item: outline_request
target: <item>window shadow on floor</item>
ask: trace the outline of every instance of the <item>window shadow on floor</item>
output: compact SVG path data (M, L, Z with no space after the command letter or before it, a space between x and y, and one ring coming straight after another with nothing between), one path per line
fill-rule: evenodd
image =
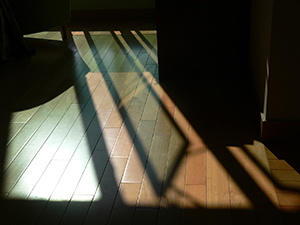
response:
M14 218L17 223L26 219L34 224L61 223L83 224L92 218L88 224L111 222L112 204L116 203L120 204L125 213L133 213L129 221L124 220L122 224L140 224L145 221L151 224L181 224L217 224L222 220L226 224L233 224L241 222L245 224L279 224L283 220L288 221L293 216L298 216L298 212L294 213L282 212L272 203L267 195L227 147L230 146L239 147L242 153L252 160L257 167L261 169L262 175L272 179L262 164L254 158L245 145L252 145L254 141L259 139L259 120L252 94L248 86L248 81L232 79L202 79L191 82L187 82L180 80L160 83L163 88L204 141L210 151L237 184L242 191L254 205L254 209L246 209L239 205L229 208L219 205L209 208L202 205L190 195L178 190L178 194L195 203L191 208L186 208L177 206L156 208L127 205L119 197L117 201L119 185L115 179L115 172L110 162L106 161L106 174L98 173L97 165L98 160L92 156L99 182L99 188L103 197L97 201L69 201L21 200L15 199L1 200L1 220L5 222ZM97 117L97 110L92 100L92 94L87 84L86 75L91 72L87 66L73 50L75 46L71 38L69 42L59 43L52 41L33 40L32 44L37 46L37 50L59 52L65 48L65 53L59 53L55 59L40 61L46 66L39 65L42 71L45 67L52 69L53 76L43 77L43 73L29 74L23 77L12 69L8 75L1 78L1 102L2 107L1 111L1 168L3 168L6 155L6 144L12 112L39 106L50 101L63 93L74 85L76 95L81 111L81 118L85 127L88 144L91 155L96 152L95 147L99 142L102 132L101 123ZM101 63L103 59L98 54L88 29L83 33L97 63L99 71L103 74L104 80L114 95L115 103L134 143L142 162L146 162L146 171L158 196L163 196L176 171L178 165L186 153L186 145L180 146L179 153L166 181L162 184L158 179L153 167L147 160L147 156L132 121L127 116L127 109L121 106L118 91L108 73L108 69ZM124 46L125 42L132 48L144 48L131 31L134 30L151 50L151 44L146 41L138 29L110 28L108 29L132 65L137 63L133 55L129 54ZM70 62L69 71L75 68L78 63L82 63L82 70L70 72L68 77L61 80L59 71L67 61ZM30 65L30 57L16 62L10 62L10 68L16 65L26 68ZM145 78L140 77L142 83L149 87L149 93L155 96L156 101L160 101L159 97L150 87ZM47 90L40 89L56 78L58 82ZM101 148L105 151L101 157L110 158L104 141ZM143 72L137 65L132 71L142 76ZM168 119L174 123L173 116L168 114ZM179 127L175 123L175 128L184 136ZM26 92L28 87L36 92ZM161 106L165 112L167 110L161 101ZM17 217L18 212L22 212L23 217ZM10 93L11 98L6 98L6 92ZM120 37L113 31L120 31ZM122 214L119 219L128 218ZM2 73L6 68L0 67ZM39 92L45 94L36 96ZM290 190L296 192L300 190Z

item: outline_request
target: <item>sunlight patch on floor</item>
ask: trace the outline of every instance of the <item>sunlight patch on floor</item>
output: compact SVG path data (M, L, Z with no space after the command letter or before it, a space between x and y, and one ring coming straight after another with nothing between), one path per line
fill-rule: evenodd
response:
M18 198L31 200L72 201L100 201L102 197L101 182L102 176L108 165L112 166L112 176L116 176L114 182L117 187L120 182L127 183L145 181L143 187L153 191L153 199L157 204L164 184L165 195L177 195L184 201L186 190L176 183L185 169L182 165L185 150L192 155L202 154L206 147L202 140L158 82L153 71L148 71L139 57L139 50L129 45L120 31L109 32L103 31L86 32L78 31L72 32L74 57L80 57L88 67L77 75L76 85L41 107L47 108L56 107L62 99L67 100L72 96L76 97L62 117L53 128L41 149L33 157L31 162L25 171L8 192L7 198ZM157 66L157 55L149 46L141 35L152 33L147 31L136 32L132 31L132 35L136 38L141 47L149 56L150 62ZM123 156L114 149L121 132L126 133L127 143L134 143L130 151ZM124 175L117 165L110 162L111 157L128 157ZM44 36L53 40L58 37L59 32L54 33L50 32L46 35L42 33L29 36L37 38ZM129 205L135 205L128 196L122 196L128 192L124 184L120 197ZM71 116L73 122L59 127L61 121L72 121L66 116ZM127 65L127 59L130 66L124 66L125 70L118 70L122 64ZM205 207L206 202L196 202L198 206ZM52 116L51 111L46 121L50 124ZM60 135L66 135L58 144L54 142L59 140ZM139 205L144 204L140 194ZM41 127L37 126L38 133Z
M25 38L34 38L39 39L50 40L63 41L63 39L60 31L42 31L44 32L39 32L31 34L24 35Z

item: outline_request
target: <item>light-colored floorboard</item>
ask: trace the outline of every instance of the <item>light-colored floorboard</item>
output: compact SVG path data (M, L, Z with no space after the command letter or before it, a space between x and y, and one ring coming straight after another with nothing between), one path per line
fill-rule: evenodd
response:
M42 32L26 36L28 44L36 48L36 54L27 61L8 62L5 67L0 66L0 72L5 73L7 84L13 103L9 109L8 133L6 144L1 194L5 200L0 202L3 213L0 224L83 224L87 225L104 224L246 224L298 224L300 205L300 175L285 159L279 159L258 140L227 147L227 141L240 144L239 136L231 128L237 125L236 117L245 115L236 115L235 107L241 112L243 107L239 108L241 101L234 91L227 90L238 88L225 79L211 79L198 81L178 80L170 85L182 87L179 92L186 99L172 99L173 94L166 91L160 83L159 78L157 33L153 26L143 29L120 21L116 24L78 21L70 24L70 33L67 39L63 42L59 31ZM176 105L182 101L193 102L198 106L184 109ZM185 97L185 91L203 95ZM248 129L243 124L239 124L239 130ZM197 89L192 92L183 86Z

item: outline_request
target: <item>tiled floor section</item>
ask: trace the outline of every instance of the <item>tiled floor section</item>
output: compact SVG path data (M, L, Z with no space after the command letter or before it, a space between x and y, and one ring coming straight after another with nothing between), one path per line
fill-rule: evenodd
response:
M253 137L244 141L243 134L252 133L252 106L244 97L241 85L238 81L219 79L192 81L175 81L171 85L174 91L178 88L177 98L162 87L159 82L156 33L155 26L141 23L118 23L78 23L70 24L72 35L62 43L59 31L44 32L28 36L27 44L35 48L36 54L31 57L10 61L0 66L1 78L1 113L2 133L1 146L6 146L0 157L4 171L2 178L1 224L179 224L299 224L300 196L300 176L286 161L280 160ZM187 102L194 103L190 109ZM245 124L244 118L250 119Z

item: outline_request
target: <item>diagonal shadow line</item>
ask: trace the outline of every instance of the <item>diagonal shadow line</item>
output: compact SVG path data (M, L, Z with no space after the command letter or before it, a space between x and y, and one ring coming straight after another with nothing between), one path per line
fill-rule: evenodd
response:
M158 186L157 193L163 195L164 193L167 189L176 171L178 165L182 158L185 153L186 148L188 145L188 141L189 140L185 139L185 144L180 151L180 152L176 160L174 165L175 165L169 172L167 177L164 177L164 180L162 186L161 193L159 193L160 189ZM129 30L123 30L122 29L121 34L125 41L128 43L128 41L126 41L126 37L133 40L137 46L142 49L143 47L140 43ZM150 167L146 166L146 170L152 182L152 185L155 187L154 183L153 182L157 182L158 180L157 176L154 172L154 171L153 167L152 167L149 160L147 160L147 164L145 165L150 165ZM148 94L152 94L160 105L161 108L166 112L168 112L164 103L159 97L155 91L151 88L150 88L150 93ZM174 116L167 113L165 114L168 116L168 120L171 121L175 129L177 129L182 137L184 137L183 133L178 126L172 116ZM122 50L125 55L127 52L117 36L113 31L112 34L118 44ZM151 87L151 85L146 78L142 76L141 78L143 83L147 84ZM143 148L137 148L140 157L143 161L143 155L144 151L140 151L138 150ZM135 67L137 72L141 75L143 71L141 71L138 67ZM127 57L130 61L134 61L134 58L132 58L129 53ZM137 138L137 143L138 147L142 147L141 142ZM168 155L170 150L171 149L168 149ZM165 171L166 173L167 168L166 166ZM136 54L136 58L138 58L137 56Z
M86 124L88 124L88 122L87 120ZM87 116L86 118L88 118ZM94 108L94 110L95 110L95 109ZM85 116L86 116L86 115L85 114ZM89 126L90 125L88 125L88 126Z
M144 166L145 166L146 171L149 176L155 191L158 196L162 195L165 189L163 189L163 183L159 182L159 180L151 163L148 159L148 155L144 151L142 143L138 136L136 135L136 131L130 119L127 115L127 111L123 106L118 108L118 109L130 136L138 152L140 158L142 162L146 162ZM127 57L126 58L132 66L133 69L136 61L131 57L126 50L113 31L110 31L115 40L118 44L124 53ZM95 49L94 43L89 33L85 32L86 39L89 44L91 49ZM118 105L120 97L113 83L110 88L111 92L116 93L117 97L115 100L115 104ZM175 172L176 168L176 166L170 173L170 175L164 184L165 188L169 184ZM150 87L150 92L154 95L158 102L160 101L159 98L154 91ZM182 151L176 163L178 164L184 152ZM98 52L94 50L93 54L100 57ZM140 77L145 84L147 81L144 77ZM143 71L137 69L138 74L142 74ZM173 119L168 115L169 119L175 123ZM177 125L175 125L180 132L183 137L182 133ZM143 48L142 47L139 43L139 47ZM162 106L165 111L165 108L162 104Z
M135 31L137 34L141 39L157 57L158 54L157 51L152 45L145 37L139 30L135 30Z
M264 166L250 153L248 149L243 146L241 146L241 149L246 153L247 157L249 157L258 167L264 174L267 177L271 180L273 184L277 186L279 188L283 190L290 191L292 191L300 193L300 192L299 188L286 187L278 182L278 181L274 179L274 178Z
M250 176L241 165L229 151L224 147L225 148L217 149L211 149L211 151L215 156L219 163L226 169L229 174L241 189L246 196L250 199L255 206L256 209L258 205L259 206L256 202L254 196L259 196L260 200L261 200L274 210L279 211L278 209L271 201L262 190ZM247 180L246 181L248 182L241 182L243 181Z
M97 163L93 156L94 151L95 153L95 148L103 135L101 128L100 122L97 117L97 110L94 106L92 96L92 94L88 88L87 79L83 81L85 88L82 88L78 85L75 84L75 88L78 101L80 105L84 100L79 95L86 95L88 99L85 104L81 108L81 112L80 114L85 127L89 145L91 155L91 159L93 160L98 180L99 181L98 185L101 191L101 186L100 186L103 176L106 171L114 171L112 167L109 162L109 155L104 156L108 159L102 173L100 174L97 168ZM109 153L104 139L101 143L101 147L104 148L106 153ZM67 36L72 38L68 40L69 44L76 46L72 37L71 33ZM115 182L110 184L113 189L117 190L118 186ZM95 134L99 134L96 142L93 138ZM102 195L101 201L105 201L106 195ZM109 90L110 85L106 82ZM83 89L85 90L85 93L81 93ZM107 71L106 67L103 76ZM109 176L114 177L114 173ZM102 60L98 63L101 64ZM98 84L99 86L99 83L104 81L100 81ZM86 113L81 113L84 111ZM87 33L89 32L84 32ZM78 83L78 78L77 81Z
M80 106L80 115L78 115L77 120L81 117L84 125L85 130L85 134L89 143L90 157L86 165L92 160L93 160L94 167L97 167L97 164L93 154L95 150L95 147L103 134L101 129L100 123L97 117L97 112L93 104L92 97L92 93L89 91L88 86L86 79L81 79L79 78L87 73L88 64L80 73L83 73L78 76L76 72L74 77L74 73L70 71L72 81L74 85L78 102ZM1 138L0 141L0 167L3 171L3 166L6 153L5 146L6 145L5 141L8 135L8 131L9 115L12 110L8 110L5 106L4 109L0 111L0 124L3 125L2 128L7 127L7 129L0 129ZM104 173L108 173L105 171L110 171L111 174L105 176L114 177L113 169L108 159L102 174L96 168L96 172L98 181L98 187L102 190L100 184ZM117 193L118 187L116 183L112 183L113 179L110 179L110 189L116 189L115 197L117 197ZM2 193L3 185L3 174L1 171L0 178L0 193ZM72 45L76 46L74 42L73 38L68 38L65 44ZM0 195L0 204L2 208L2 199L4 204L6 202L19 202L14 200L4 200ZM46 208L48 204L51 204L51 201L43 201L41 200L44 204L42 211ZM102 151L107 153L107 149L105 142L101 143L102 148L106 151ZM71 198L68 202L66 209L64 215L73 200ZM105 202L106 195L102 195L102 197L100 201ZM23 201L21 200L18 204L23 208ZM35 200L25 200L33 203L38 201ZM2 102L2 97L1 99L1 105L9 105ZM98 136L95 140L95 132ZM105 158L109 159L108 153ZM70 32L68 37L72 37ZM87 201L91 204L93 202ZM65 78L62 82L66 81ZM82 138L79 143L84 139ZM86 204L80 204L85 206ZM68 83L70 83L67 78ZM85 97L80 97L83 95ZM78 149L76 147L75 151Z
M127 118L127 112L125 108L123 107L118 107L118 109L127 128L129 133L132 140L132 143L136 143L137 149L139 149L143 148L141 142L137 136L136 135L136 131L133 126L129 118L128 116ZM95 49L95 44L94 44L93 40L90 35L89 32L85 32L86 39L90 47L90 49ZM115 93L117 96L118 97L114 98L115 104L118 105L120 97L113 83L112 83L110 87L111 92ZM147 155L143 152L145 151L141 151L142 153L141 155L140 153L141 160L145 161L147 159ZM153 179L153 176L155 173L151 167L150 167L149 171L148 171L152 179ZM99 54L96 50L94 50L93 54L98 57L101 58ZM154 187L158 194L159 193L159 189L158 187ZM133 60L129 63L133 66L134 62ZM103 72L103 68L105 66L102 66L100 70L102 70L101 72ZM157 180L153 180L154 182ZM114 34L113 32L110 33ZM105 82L107 82L106 79Z
M95 196L98 189L102 192L101 186L101 182L104 175L109 170L111 174L105 176L114 177L114 170L109 162L109 158L108 154L104 156L107 160L101 174L97 168L97 162L94 157L95 147L103 134L101 128L100 122L97 117L97 112L94 106L92 98L92 94L88 88L88 84L86 79L80 79L75 73L76 77L72 76L76 93L77 99L80 106L80 115L78 115L77 120L81 117L83 124L84 124L85 132L79 143L83 140L86 135L89 147L89 152L90 156L88 161L86 163L84 170L86 169L89 162L93 160L94 170L97 175L98 185L95 191ZM78 202L70 199L67 204L65 208L64 212L60 219L61 223L64 217L70 207L72 208L74 203L78 205L83 211L86 207L90 208L93 201L82 202ZM114 179L110 179L110 190L114 189L116 193L115 194L115 200L117 196L118 185L114 182ZM55 205L59 207L59 202L46 201L43 210L47 207L51 208ZM70 45L76 46L70 32L67 36L72 38L65 40L69 46ZM104 150L103 152L108 153L107 148L104 140L101 145ZM106 195L102 195L99 201L103 202L107 202ZM88 64L86 68L81 71L80 77L87 73ZM95 133L97 134L97 138L95 140ZM77 148L75 148L74 155L77 150ZM75 191L72 196L76 195ZM40 217L36 220L39 221ZM40 216L43 214L41 212Z
M212 147L210 150L214 155L218 161L228 173L235 181L248 198L252 201L254 200L254 195L247 185L247 184L243 183L244 178L248 180L248 184L250 182L254 189L258 190L257 192L259 196L262 196L262 199L270 205L273 209L277 210L277 208L264 193L263 191L255 182L249 175L236 159L232 156L226 147L226 141L218 148L222 148L221 150ZM196 114L191 114L189 111L184 109L184 107L188 108L188 104L184 103L179 101L179 106L183 107L182 112L187 115L186 117L193 127L194 125L197 132L200 136L205 136L205 131L201 130L201 126L197 126L197 119L192 116ZM208 147L215 146L213 142L209 140L205 141ZM174 91L182 90L175 87L173 91L173 96L178 98L178 94L174 94ZM165 84L170 91L172 82L170 82L169 86ZM191 108L196 110L194 111L197 112L196 106ZM238 170L233 169L237 166ZM184 95L185 98L188 95ZM230 160L231 164L228 163ZM188 110L192 111L191 109ZM192 93L187 93L190 94Z

